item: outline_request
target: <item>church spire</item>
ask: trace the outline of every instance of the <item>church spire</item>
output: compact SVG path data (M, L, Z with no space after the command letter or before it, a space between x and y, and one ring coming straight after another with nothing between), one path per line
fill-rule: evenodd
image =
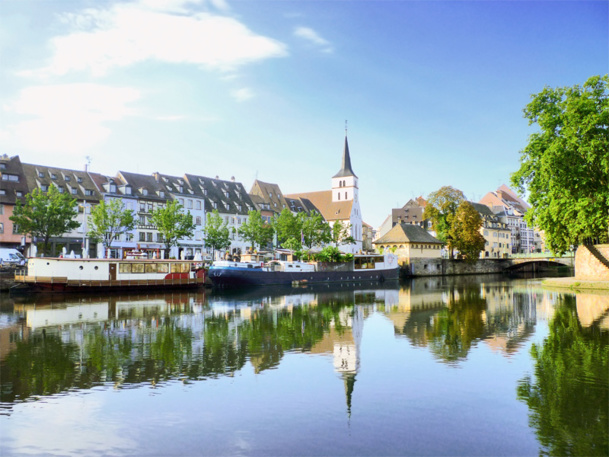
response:
M342 162L342 167L337 174L333 176L333 178L342 177L352 176L358 178L352 170L349 149L347 135L345 131L345 139L343 155Z

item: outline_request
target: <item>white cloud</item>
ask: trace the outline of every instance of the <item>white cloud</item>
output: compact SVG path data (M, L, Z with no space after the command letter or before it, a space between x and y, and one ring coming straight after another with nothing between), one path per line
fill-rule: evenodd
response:
M187 14L187 2L179 0L164 2L157 0L144 0L138 3L120 3L105 9L87 9L75 14L63 15L62 19L72 29L69 34L52 38L51 43L54 52L49 66L23 74L47 76L62 75L75 71L90 71L93 75L100 76L117 67L124 67L148 60L154 60L163 62L200 65L213 69L229 71L248 63L269 58L287 56L287 49L284 44L271 38L255 34L235 18L202 12ZM213 5L220 8L228 8L223 0L212 0Z
M2 108L14 116L24 116L30 118L5 127L0 133L0 140L34 151L43 152L58 152L70 154L80 154L85 150L106 139L111 131L105 124L110 121L117 121L137 113L127 105L141 98L139 91L132 88L121 88L92 84L66 84L62 85L34 86L22 90L17 101Z
M308 27L301 27L303 26L294 28L294 35L300 38L302 38L319 47L322 49L322 52L329 53L333 53L333 48L331 45L331 43L322 37L314 30Z
M231 92L232 97L239 102L247 101L248 100L254 97L254 93L248 88L240 88L242 89L235 90Z

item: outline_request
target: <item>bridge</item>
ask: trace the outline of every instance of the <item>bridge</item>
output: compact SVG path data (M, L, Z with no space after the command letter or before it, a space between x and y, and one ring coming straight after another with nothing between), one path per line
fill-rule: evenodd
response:
M505 259L503 259L504 261L505 268L509 270L546 268L546 267L554 265L559 266L567 266L574 269L575 263L574 255L560 256L553 256L546 254L531 254L529 255L519 255Z

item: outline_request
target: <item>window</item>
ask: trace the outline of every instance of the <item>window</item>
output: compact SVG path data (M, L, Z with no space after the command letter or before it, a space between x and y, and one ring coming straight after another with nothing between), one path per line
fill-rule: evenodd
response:
M146 225L146 219L144 215L141 215L140 218L140 225Z
M0 234L3 234L4 232L4 225L1 221L0 223Z
M161 243L163 242L163 238L161 233L157 233L157 242Z
M183 208L184 204L184 200L185 199L181 198L179 199L178 200L178 201L181 207L182 206Z
M146 210L146 206L145 202L140 202L140 212L145 212Z
M17 224L13 224L13 234L18 234L20 233L19 228Z
M202 221L200 216L197 216L195 220L196 225L201 225Z
M48 191L48 185L42 185L40 186L41 190L41 191L46 192Z
M201 210L201 201L197 200L195 203L195 209L200 210Z
M139 235L139 241L144 242L145 240L145 232L140 232Z
M159 194L160 197L163 198L165 197L165 195L164 191L160 191Z
M0 163L0 170L6 170L6 164L4 163Z
M19 177L18 175L8 174L3 174L2 177L2 181L8 181L15 182L19 182Z
M16 191L16 196L19 197L23 197L23 192L21 191ZM1 211L0 213L1 215Z
M76 195L77 193L77 189L75 188L71 188L71 193L72 195Z
M132 193L132 188L130 186L126 186L125 189L125 194L127 195L131 195Z
M214 209L217 209L217 202L213 202L212 204Z
M192 209L193 207L193 201L189 199L187 201L187 207L188 209Z
M148 203L147 208L148 206L148 212L152 212L153 210L153 203Z
M146 189L141 189L141 191L142 195L147 196L148 194L148 190Z
M57 179L57 175L55 173L51 173L51 179L55 180Z
M224 191L224 194L226 198L229 198L229 192L228 191Z
M65 181L69 181L71 180L70 176L67 176L67 174L64 178Z
M4 213L4 205L0 204L0 215L3 215Z
M85 189L85 195L87 196L91 196L93 195L93 191L89 189Z
M82 183L83 181L82 177L77 177L77 181L78 183Z
M147 232L147 240L148 242L152 242L153 240L153 233L151 232Z
M59 192L60 193L64 193L64 189L65 191L64 187L57 187L57 188Z
M111 193L115 193L117 192L117 188L116 184L111 184L110 183L109 190Z

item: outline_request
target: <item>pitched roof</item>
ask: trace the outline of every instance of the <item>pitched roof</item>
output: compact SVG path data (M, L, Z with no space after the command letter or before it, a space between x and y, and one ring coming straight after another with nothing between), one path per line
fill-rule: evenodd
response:
M212 212L215 208L220 213L226 213L244 215L248 215L249 211L254 210L256 207L250 196L246 191L242 183L233 180L227 181L216 178L212 178L196 175L186 174L185 179L197 196L205 198L205 212Z
M323 217L327 221L350 220L353 201L348 201L332 202L332 190L328 191L321 191L287 195L286 198L300 199L305 205L310 203L304 203L307 199Z
M387 233L379 239L373 242L374 244L395 243L419 243L444 244L444 243L432 236L424 229L418 225L408 224L401 223L396 225Z
M5 204L16 204L17 199L23 201L25 196L28 192L28 185L22 165L18 156L8 158L7 154L0 156L0 190L4 191L0 193L0 203Z
M341 177L345 177L352 176L358 178L352 170L349 149L347 137L345 135L345 141L342 162L342 166L338 173L333 176L333 178Z
M279 185L272 183L267 183L259 180L255 180L249 193L251 195L255 195L259 197L263 203L267 204L272 211L279 213L284 209L288 207L288 204L280 189Z
M118 185L129 185L132 189L131 195L137 198L142 199L162 202L166 202L168 200L168 196L165 190L156 180L153 175L146 175L121 171L119 171L117 177Z
M78 200L86 200L92 202L99 201L103 199L95 183L87 171L67 169L24 163L23 168L29 189L41 188L53 185L57 187L60 191L68 193L74 198Z

